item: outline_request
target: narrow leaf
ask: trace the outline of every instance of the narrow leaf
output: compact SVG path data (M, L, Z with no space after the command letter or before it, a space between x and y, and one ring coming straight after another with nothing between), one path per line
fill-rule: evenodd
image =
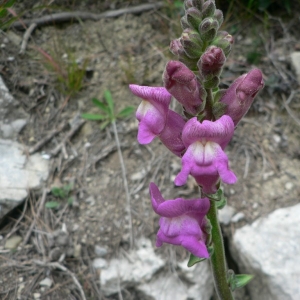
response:
M103 120L107 119L107 116L98 114L94 114L84 113L86 114L82 114L81 117L85 119L92 120L97 120L95 121Z
M118 113L117 118L124 118L130 115L134 112L135 108L131 106L129 106L125 108Z
M104 103L95 98L93 98L92 101L94 105L95 105L103 111L107 113L108 115L110 111L109 112L109 107Z
M51 193L56 197L61 197L62 192L61 188L57 187L53 187L51 190Z
M234 283L234 290L232 287L232 291L233 291L238 288L240 288L246 285L252 280L254 276L253 275L245 274L237 274L239 275L234 275L233 279Z
M190 254L190 256L187 266L190 267L191 267L196 264L205 260L205 258L200 258L192 254Z
M47 208L51 209L58 208L60 206L59 202L55 201L50 201L46 203L45 206Z
M111 93L109 90L105 90L104 95L105 98L107 103L108 103L109 108L111 117L115 116L114 115L114 105Z
M107 128L108 124L112 121L108 120L104 122L100 125L100 129L102 130L105 129L106 126Z

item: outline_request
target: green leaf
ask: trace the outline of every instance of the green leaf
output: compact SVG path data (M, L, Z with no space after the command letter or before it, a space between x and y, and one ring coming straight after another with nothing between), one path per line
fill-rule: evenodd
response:
M237 275L233 273L230 269L231 273L229 273L229 284L232 291L233 291L238 288L244 287L247 284L252 280L254 276L253 275L243 274L239 274Z
M73 197L69 197L67 201L69 205L72 205L74 201L74 198Z
M103 130L106 126L107 128L107 126L111 121L112 120L108 120L104 122L100 125L100 129Z
M62 189L58 187L54 187L51 189L51 193L56 197L60 197L60 199L63 195L64 194Z
M192 254L190 254L190 256L187 266L190 267L191 267L196 264L205 260L207 258L200 258Z
M92 101L94 105L95 105L103 111L108 114L110 113L109 107L104 103L95 98L93 98Z
M85 113L80 116L85 119L92 120L96 121L103 120L107 119L107 116L98 114L96 114Z
M114 104L111 93L109 90L105 90L104 95L104 99L105 97L106 101L108 104L110 112L110 115L113 119L114 117Z
M118 113L117 118L124 118L130 115L134 112L135 108L133 106L129 106L127 107L126 107Z
M50 201L46 203L45 206L46 208L53 209L58 208L60 205L60 203L56 201Z
M73 184L67 184L63 186L63 189L66 195L68 195L73 188Z

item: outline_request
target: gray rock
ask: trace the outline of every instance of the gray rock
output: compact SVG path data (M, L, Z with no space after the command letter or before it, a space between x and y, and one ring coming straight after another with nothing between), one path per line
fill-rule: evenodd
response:
M126 256L118 259L116 258L112 259L108 264L107 269L101 270L100 278L101 286L103 291L106 296L114 294L118 292L120 287L122 289L135 286L143 281L149 281L152 277L154 273L161 269L164 265L164 261L154 253L154 250L151 244L151 241L144 238L138 241L139 246L138 250L129 252Z
M218 211L218 215L220 223L224 225L229 225L231 221L231 219L235 212L235 208L232 207L228 205L226 205L223 209L219 210Z
M15 138L27 123L26 119L19 119L7 124L2 123L4 122L0 122L0 136L2 136L4 138Z
M251 299L266 300L296 300L300 299L300 233L299 226L300 204L291 207L280 209L275 211L266 217L258 219L251 225L244 226L235 232L233 240L233 250L236 254L235 258L239 263L243 272L255 275L254 279L247 287L251 295Z
M94 251L96 256L101 257L103 257L107 255L107 250L105 248L98 245L95 245Z
M8 240L7 238L4 248L7 249L16 249L22 241L22 237L17 235L13 235L15 236L11 236Z
M0 139L0 166L1 164L0 173L0 219L11 210L22 202L27 197L29 189L36 189L40 188L42 181L47 179L48 175L48 161L44 160L38 153L28 157L24 153L22 145L14 141Z
M292 64L297 76L299 84L300 84L300 51L296 51L298 52L294 52L291 54L291 58Z
M107 261L105 259L101 258L96 258L94 259L92 264L95 269L106 269L107 267Z
M245 218L245 214L242 212L238 212L238 213L234 215L231 219L232 222L235 223L236 223L244 219Z
M50 278L47 277L45 278L41 281L40 281L39 285L42 286L49 287L49 288L51 287L53 282L52 281Z
M202 262L190 268L187 267L187 261L178 264L177 272L173 273L169 272L162 272L158 275L153 277L151 281L140 285L136 288L144 295L144 298L148 298L156 300L208 300L212 297L214 288L211 273L207 262Z

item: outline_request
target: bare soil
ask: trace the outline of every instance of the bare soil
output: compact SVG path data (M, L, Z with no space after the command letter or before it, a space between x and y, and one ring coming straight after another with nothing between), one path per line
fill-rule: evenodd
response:
M127 14L117 18L60 24L53 26L38 27L32 34L25 54L19 54L21 40L24 32L12 29L0 33L0 43L5 43L5 47L0 49L0 74L20 106L11 108L6 117L7 121L23 116L28 116L28 123L17 139L29 149L55 129L58 133L38 150L47 157L60 143L64 143L58 152L50 158L51 175L45 188L73 184L71 195L75 201L69 205L67 199L59 200L61 205L55 209L43 208L37 219L37 212L42 195L35 192L5 222L0 231L3 238L0 245L3 246L8 236L16 233L25 238L35 217L36 222L27 243L14 252L0 251L0 299L33 299L33 293L40 293L43 299L81 299L80 291L69 273L57 269L49 274L49 267L39 265L35 260L51 263L58 260L77 277L87 299L104 299L99 284L99 275L92 267L95 244L108 250L107 258L117 255L121 249L128 251L130 234L126 201L120 165L112 127L101 130L98 122L86 121L70 139L64 140L68 133L80 118L80 113L98 113L91 100L95 98L102 100L105 89L109 89L113 96L117 111L129 105L137 106L140 101L129 92L128 83L156 86L162 85L161 77L166 62L172 57L168 50L169 41L179 35L179 15L174 13L172 23L168 10L154 10L138 15ZM234 137L227 149L232 168L239 178L237 185L224 187L229 205L245 215L240 221L223 228L229 238L236 228L253 221L280 207L290 206L299 202L300 188L299 180L300 160L300 93L299 84L290 63L290 53L300 49L299 19L295 17L287 22L275 18L270 20L267 28L256 19L243 25L227 21L224 26L227 31L234 30L235 45L223 71L223 86L227 86L238 76L257 66L263 71L266 85L244 120L239 124ZM180 168L180 159L167 152L157 140L144 147L136 142L137 122L133 116L116 122L126 169L131 201L131 209L134 240L143 235L154 241L158 226L157 219L151 208L148 193L148 185L151 180L159 185L165 198L181 197L192 198L197 196L198 190L192 179L182 188L174 188L173 180ZM44 57L37 51L37 47L46 51L60 64L67 64L67 60L72 56L87 69L81 90L71 95L67 94L63 83L58 82L58 75L46 66ZM70 9L98 12L120 6L110 7L106 1L99 4L66 3ZM55 284L48 290L41 290L38 282L49 275ZM47 8L43 10L30 10L22 18L30 18L49 13ZM251 64L248 59L251 51L260 55L260 59ZM123 299L138 299L132 291L123 291ZM67 237L62 241L58 238L64 223L67 230ZM184 250L176 248L179 260L187 255ZM57 200L49 191L44 202ZM168 258L168 251L163 247L156 251ZM24 5L32 1L24 1L15 8L20 11ZM178 104L172 103L174 109L179 109Z

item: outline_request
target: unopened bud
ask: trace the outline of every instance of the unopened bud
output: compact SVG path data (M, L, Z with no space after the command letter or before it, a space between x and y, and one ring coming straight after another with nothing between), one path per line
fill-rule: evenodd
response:
M202 7L202 14L203 18L210 17L212 17L214 15L216 7L215 4L214 0L208 0L205 2L204 3Z
M231 50L231 46L233 43L233 37L225 31L219 31L217 34L217 35L213 41L212 42L211 44L223 49L225 55L228 56Z
M193 0L192 3L193 1L193 6L200 10L201 12L202 10L202 8L205 0Z
M185 0L184 2L184 6L185 10L190 9L188 8L194 7L194 5L193 0Z
M197 9L193 7L191 8L189 8L186 12L186 19L191 28L198 30L198 28L202 20L202 16L201 12Z
M180 41L180 39L174 39L176 40L172 40L170 44L170 50L174 55L179 56L183 54L184 52L183 46L182 45Z
M186 29L190 28L190 26L187 20L186 15L182 17L180 21L181 22L181 26L183 30Z
M176 61L169 61L164 72L163 77L164 84L169 93L173 95L176 99L176 100L182 104L187 112L192 115L196 115L202 103L202 99L201 98L202 94L200 93L202 90L198 81L194 73L184 64L180 62Z
M219 76L221 73L221 71L226 60L225 54L224 53L222 49L215 46L211 46L206 49L206 50L201 57L197 65L200 73L200 77L205 79L206 78L210 78L213 76Z
M191 29L185 29L183 33L181 39L180 37L180 41L184 49L184 51L189 58L197 58L199 59L202 53L203 42L202 41L199 36L198 32L195 31Z
M223 14L221 10L217 9L216 9L214 13L214 18L218 21L219 25L219 27L220 27L224 20Z
M248 73L241 76L234 81L232 85L228 88L223 96L220 100L220 102L226 104L226 109L225 114L230 116L236 126L241 119L248 111L255 97L259 91L263 88L264 84L262 73L259 69L254 69Z
M212 41L215 37L217 33L218 27L219 29L219 24L217 20L211 17L207 17L209 18L206 18L200 23L199 30L200 35L202 40L208 42Z

